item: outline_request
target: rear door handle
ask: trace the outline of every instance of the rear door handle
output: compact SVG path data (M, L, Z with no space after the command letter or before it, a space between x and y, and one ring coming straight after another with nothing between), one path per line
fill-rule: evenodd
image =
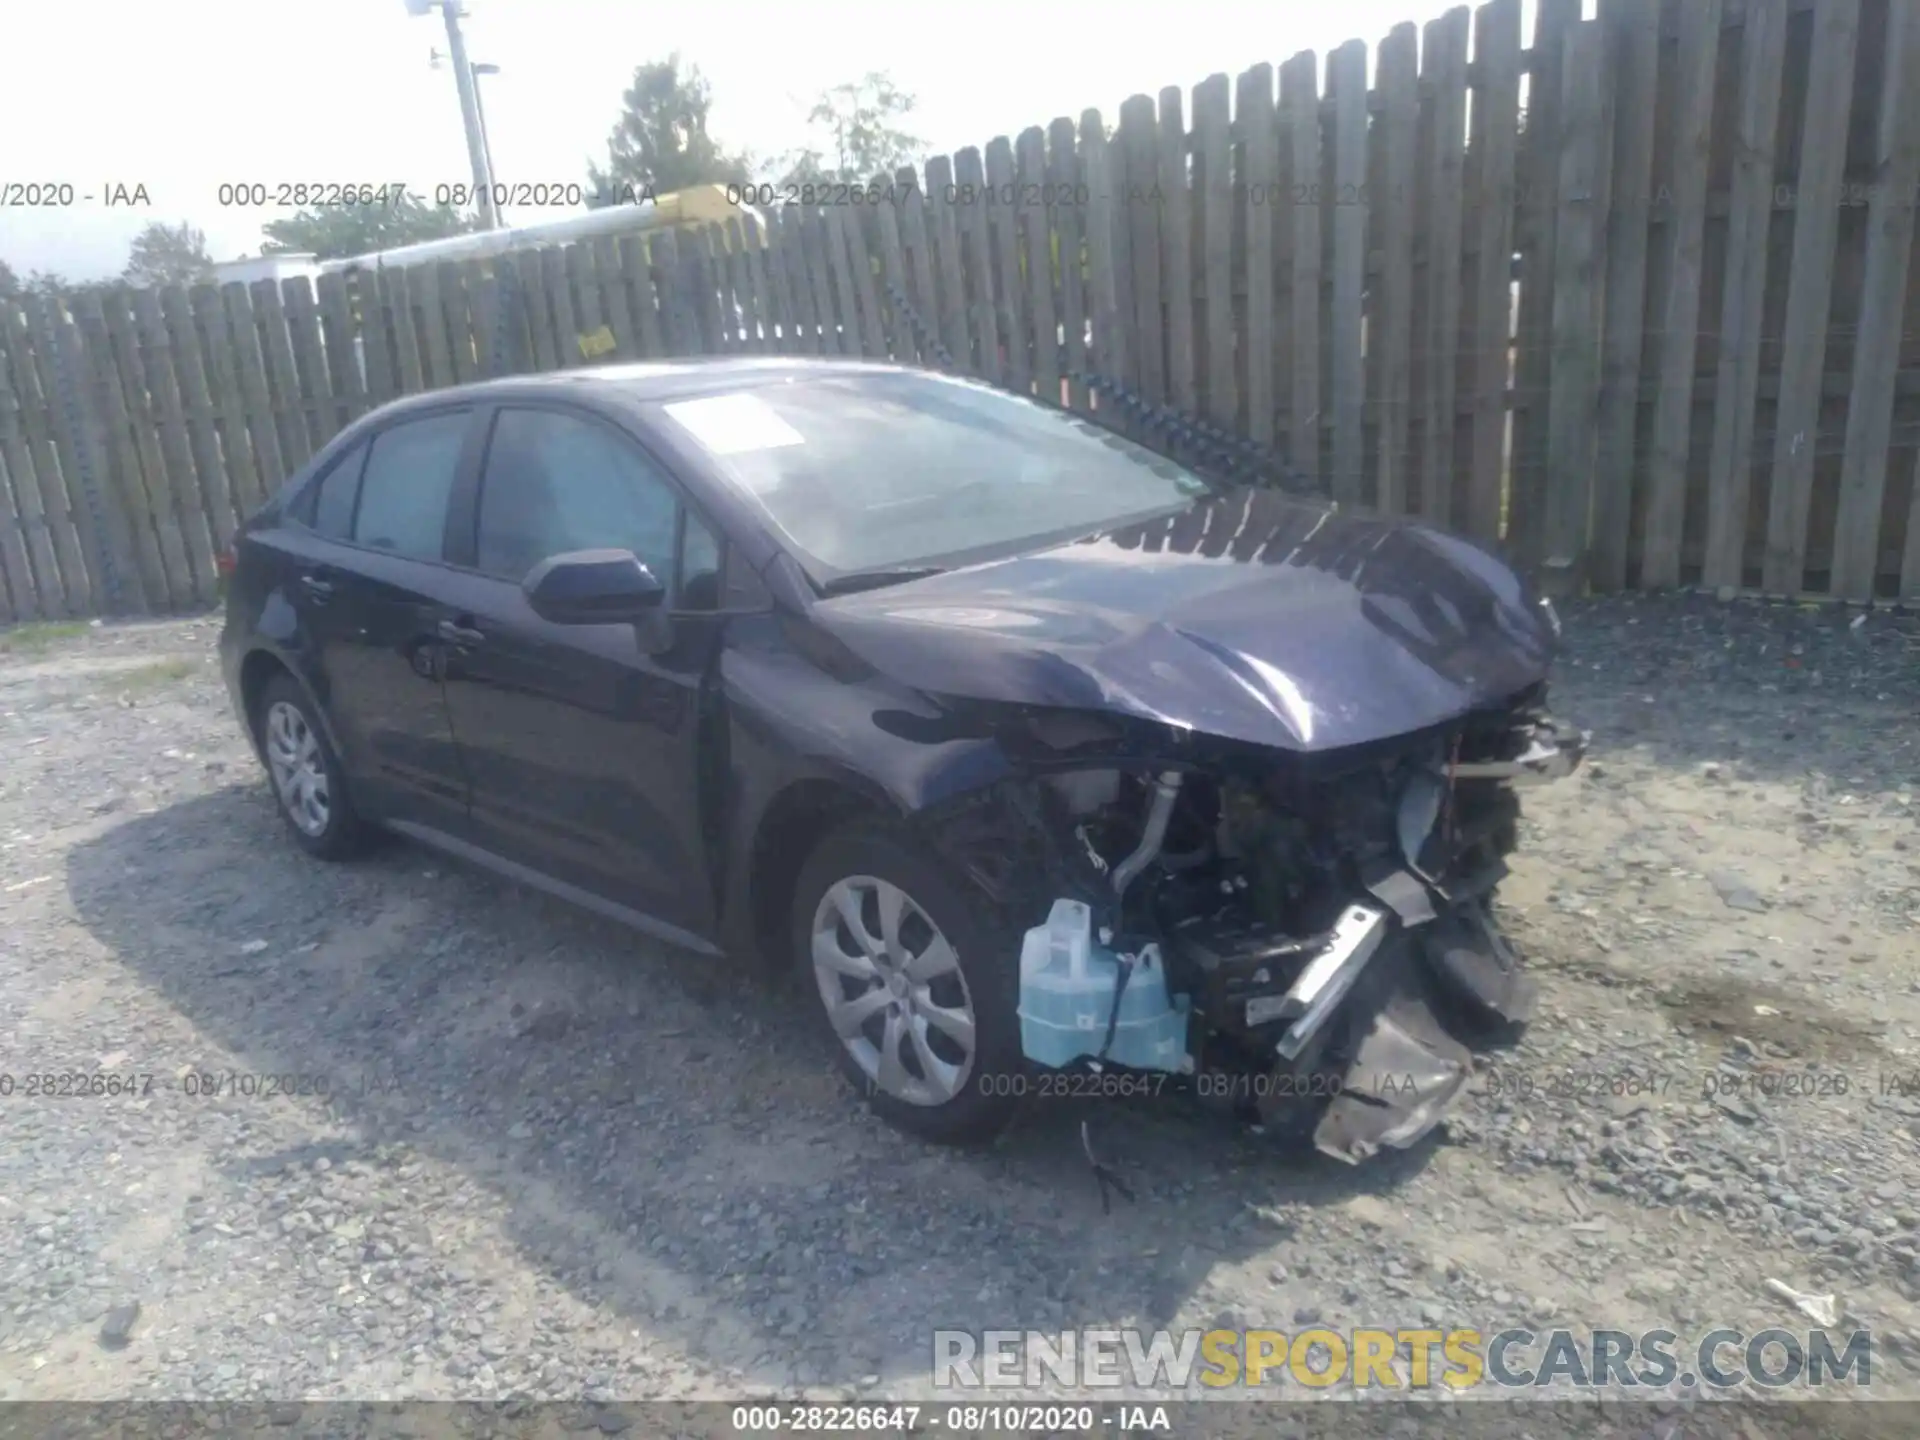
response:
M454 620L441 620L437 626L437 633L442 640L458 646L477 646L484 642L485 636L482 631Z
M305 573L300 576L300 585L315 602L323 603L333 595L335 587L331 582L314 573Z

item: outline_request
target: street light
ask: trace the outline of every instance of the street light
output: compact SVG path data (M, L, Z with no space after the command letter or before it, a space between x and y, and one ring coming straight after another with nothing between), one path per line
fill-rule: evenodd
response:
M462 12L461 0L404 0L409 14L416 17L425 16L438 6L444 19L450 56L455 74L482 228L492 230L498 224L492 197L492 178L480 113L476 83L459 23Z

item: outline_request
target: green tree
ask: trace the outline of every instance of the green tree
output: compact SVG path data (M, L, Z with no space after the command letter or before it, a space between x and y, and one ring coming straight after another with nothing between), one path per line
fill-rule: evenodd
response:
M131 285L155 287L172 284L191 284L212 279L214 272L204 233L186 222L172 227L156 220L144 227L132 242L124 279Z
M683 66L677 52L664 61L640 65L622 99L622 113L608 136L606 165L589 164L589 181L596 203L621 202L649 187L659 195L707 183L744 183L750 176L747 156L727 151L707 130L712 92L697 66Z
M404 194L391 204L347 205L305 209L264 226L263 254L310 252L320 260L354 257L404 245L471 232L478 227L478 217L450 206L431 206Z
M8 263L0 259L0 301L16 301L22 292L22 285L16 273Z
M30 272L24 281L20 281L18 298L27 295L36 295L51 300L91 293L104 294L124 283L120 278L75 281L53 272L35 270Z
M818 97L807 118L822 143L790 152L782 162L781 184L862 183L917 163L924 151L924 142L900 123L916 108L916 97L898 87L885 72L870 72L859 80L830 88Z

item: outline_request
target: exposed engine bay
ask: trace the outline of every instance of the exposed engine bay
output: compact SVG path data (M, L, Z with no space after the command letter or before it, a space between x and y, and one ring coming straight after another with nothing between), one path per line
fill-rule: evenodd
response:
M1551 720L1538 685L1508 706L1364 755L1300 758L1253 750L1200 764L1076 769L1048 775L1045 814L1058 844L1075 858L1082 883L1057 897L1046 921L1027 932L1021 959L1021 1044L1030 1063L1056 1069L1121 1067L1184 1076L1200 1098L1350 1162L1417 1141L1442 1118L1471 1073L1473 1043L1529 1019L1535 994L1489 908L1516 840L1519 784L1563 777L1581 762L1586 737Z

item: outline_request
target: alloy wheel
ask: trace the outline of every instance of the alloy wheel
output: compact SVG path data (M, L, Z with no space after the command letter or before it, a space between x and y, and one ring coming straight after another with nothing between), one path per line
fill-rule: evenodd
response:
M301 710L286 701L276 701L269 709L266 719L266 750L269 767L278 797L290 820L304 835L317 838L326 831L331 814L328 778L318 739Z
M811 952L816 981L833 1030L868 1080L887 1095L918 1106L941 1106L960 1094L972 1074L976 1051L975 1011L955 949L923 909L899 886L872 876L848 876L830 887L819 902L812 925Z

